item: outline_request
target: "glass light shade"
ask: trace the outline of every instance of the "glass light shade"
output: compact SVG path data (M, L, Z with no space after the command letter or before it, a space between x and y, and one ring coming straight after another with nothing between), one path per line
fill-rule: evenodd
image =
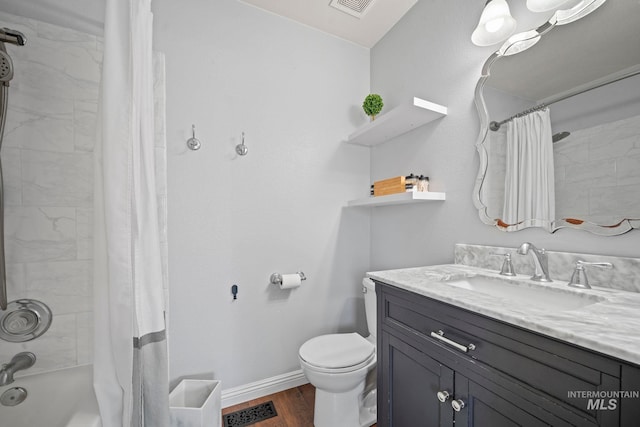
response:
M568 2L568 0L527 0L526 5L529 10L533 12L543 12L556 9L563 4Z
M520 53L530 48L536 44L541 38L540 34L536 30L531 30L526 32L516 34L510 37L501 49L500 53L504 56L508 56Z
M582 0L576 5L572 8L567 10L558 10L555 15L557 19L557 25L565 25L580 19L584 17L592 12L601 6L607 0Z
M505 0L491 0L485 7L480 18L479 24L473 32L471 39L474 44L478 46L489 46L505 40L512 35L516 27L516 20L511 16L509 7Z

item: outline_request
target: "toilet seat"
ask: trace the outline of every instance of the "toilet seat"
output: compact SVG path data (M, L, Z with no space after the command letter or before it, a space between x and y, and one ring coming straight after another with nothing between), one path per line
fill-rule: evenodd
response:
M346 333L344 334L333 334L323 335L310 339L301 346L299 352L300 359L318 372L335 373L350 372L361 368L367 365L376 357L374 345L357 333Z

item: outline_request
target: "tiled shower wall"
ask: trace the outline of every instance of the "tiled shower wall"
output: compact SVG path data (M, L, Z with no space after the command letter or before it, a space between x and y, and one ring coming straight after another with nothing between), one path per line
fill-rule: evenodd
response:
M14 75L9 88L9 105L1 154L4 179L5 229L8 293L9 301L21 298L32 298L46 303L53 312L53 325L43 336L25 343L11 343L0 340L0 363L5 363L19 351L32 351L37 357L36 365L20 375L91 363L93 343L92 249L93 245L93 152L96 130L102 58L102 41L99 37L45 23L0 12L0 26L22 31L27 39L26 46L6 45L14 65ZM154 52L154 88L156 185L165 294L168 301L166 146L164 56Z
M625 218L638 218L640 210L640 115L572 132L570 136L554 145L555 180L556 184L556 207L557 217L568 217L589 218L594 222L602 224L614 224Z
M54 314L52 326L41 338L25 343L10 343L0 340L0 363L6 363L16 352L28 350L36 353L37 361L29 373L88 363L92 361L92 253L93 149L95 136L102 54L101 41L95 36L0 12L0 26L20 30L28 38L25 46L6 45L13 62L15 75L9 86L9 103L4 140L1 153L5 190L5 232L8 290L9 301L26 297L46 302Z

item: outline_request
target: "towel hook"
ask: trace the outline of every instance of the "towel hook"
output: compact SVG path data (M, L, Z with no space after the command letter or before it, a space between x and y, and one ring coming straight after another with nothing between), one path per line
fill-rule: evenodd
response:
M196 125L192 124L192 137L187 140L187 144L188 148L194 151L200 149L201 145L200 141L195 137L195 126Z
M235 148L237 154L241 156L245 156L248 152L248 148L245 144L244 139L244 132L242 132L242 139L241 144L238 144Z

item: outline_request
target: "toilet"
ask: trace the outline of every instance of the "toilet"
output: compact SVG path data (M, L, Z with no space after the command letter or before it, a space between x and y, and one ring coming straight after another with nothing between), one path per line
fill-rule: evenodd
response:
M314 418L314 427L368 427L377 422L376 389L376 305L375 284L371 279L363 278L363 290L365 302L365 313L370 334L366 339L357 333L346 333L322 335L306 341L299 349L299 358L302 370L310 383L316 388Z

